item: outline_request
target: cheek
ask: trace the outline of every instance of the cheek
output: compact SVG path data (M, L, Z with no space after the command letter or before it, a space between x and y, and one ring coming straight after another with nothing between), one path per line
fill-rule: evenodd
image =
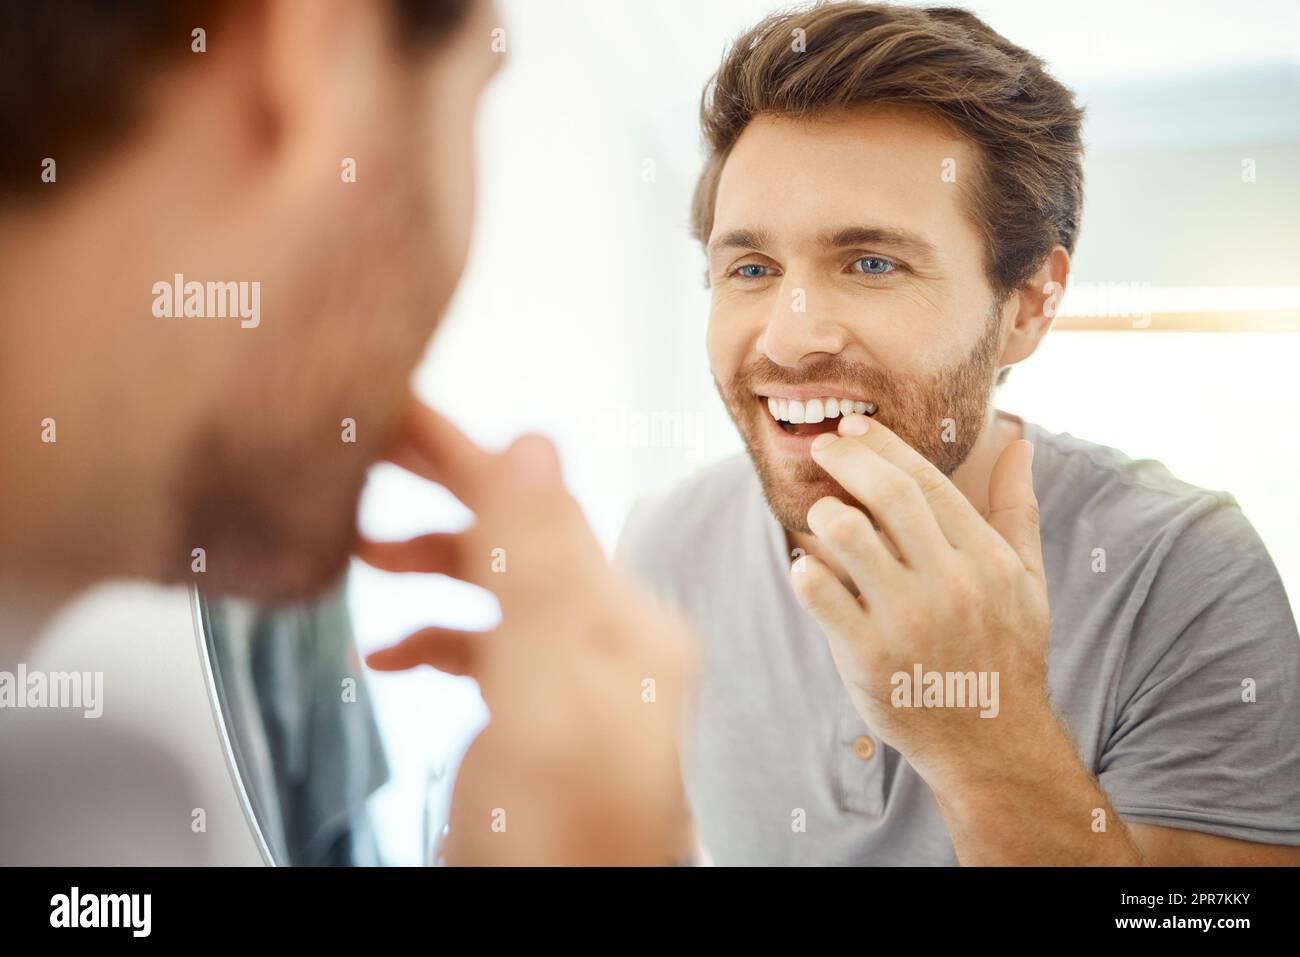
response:
M436 286L448 296L459 280L467 263L474 217L476 186L476 90L462 77L437 70L420 107L420 136L423 158L419 171L424 203L429 215L428 233L429 251Z
M718 381L725 384L731 380L754 348L755 333L738 310L715 299L711 308L706 337L707 349L711 371Z
M920 327L904 323L872 324L868 327L850 327L849 333L855 346L850 351L866 356L868 364L875 365L895 376L908 377L922 376L932 367L939 364L934 352L937 345L932 336L918 331Z
M467 261L473 221L476 186L473 126L467 117L452 131L439 139L431 166L430 205L435 226L432 234L436 240L435 257L445 285L455 285L464 269Z
M874 292L866 299L850 296L839 304L839 313L852 346L849 351L865 356L867 361L898 375L921 378L965 355L969 338L968 316L938 301L924 290L912 288L900 288L894 290Z

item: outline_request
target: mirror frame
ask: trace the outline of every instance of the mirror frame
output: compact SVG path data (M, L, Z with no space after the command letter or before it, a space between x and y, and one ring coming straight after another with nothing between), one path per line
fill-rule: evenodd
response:
M245 784L248 761L235 735L229 730L234 727L226 706L225 687L214 643L208 601L196 585L190 585L190 594L192 614L198 649L214 723L233 786L242 809L248 826L264 863L268 866L282 866L274 859L261 822L263 813Z

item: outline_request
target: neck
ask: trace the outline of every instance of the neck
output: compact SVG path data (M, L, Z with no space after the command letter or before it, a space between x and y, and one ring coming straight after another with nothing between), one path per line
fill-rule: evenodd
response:
M7 452L0 478L0 594L7 614L14 600L39 589L65 595L108 575L136 576L151 571L167 541L167 485L174 449L173 409L162 399L147 403L133 388L167 366L140 356L148 347L132 330L141 326L140 309L119 300L113 284L100 272L84 282L66 282L24 258L28 274L38 280L0 292L0 315L6 316L6 368L0 382L0 442ZM66 261L55 250L77 243L75 236L34 231L29 249L46 251L49 263ZM122 356L144 367L132 374ZM167 394L185 398L180 383ZM101 334L104 329L121 330L115 336ZM136 280L132 289L149 289Z
M38 207L7 211L0 223L0 256L7 266L0 301L0 445L6 450L0 481L0 605L6 639L13 631L9 623L23 617L29 630L63 600L93 582L109 576L135 577L152 573L170 540L169 477L173 474L179 421L192 401L181 376L168 376L176 366L148 309L152 280L168 274L146 252L161 242L131 206L140 202L126 171L113 166L100 180L80 185L76 197L48 210Z
M978 512L983 513L987 508L989 482L994 465L1005 449L1023 435L1022 421L999 412L990 404L980 435L965 460L949 477L952 482ZM816 557L827 564L846 586L857 592L845 570L813 535L800 532L787 532L786 537L790 550L797 548Z

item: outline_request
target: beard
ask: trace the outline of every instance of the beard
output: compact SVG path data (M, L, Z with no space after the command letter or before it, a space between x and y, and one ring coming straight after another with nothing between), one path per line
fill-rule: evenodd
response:
M183 525L173 551L187 574L192 548L204 547L206 569L191 579L207 592L269 602L310 600L341 580L358 539L357 509L369 466L390 448L403 403L388 411L371 401L363 412L352 402L347 412L341 404L314 417L319 432L309 436L278 427L248 424L238 435L213 423L191 443L184 480L178 483ZM349 416L357 421L355 443L342 442L340 422Z
M207 592L274 602L311 598L342 579L358 540L357 510L369 467L391 449L413 396L408 385L456 280L431 269L434 232L428 210L417 194L393 191L388 203L377 202L354 227L364 243L345 236L317 239L313 267L283 280L288 293L280 296L260 327L241 334L249 337L246 360L222 405L212 408L192 431L173 482L170 506L176 517L175 539L159 578L193 581ZM191 575L191 551L200 547L206 551L206 572ZM344 419L354 421L346 442Z
M878 406L873 418L881 422L948 477L967 459L984 426L995 377L999 352L1000 310L995 302L978 342L966 357L928 377L902 376L857 362L850 362L831 356L792 370L761 356L742 367L728 383L714 382L747 448L771 511L787 532L809 534L806 516L813 503L830 495L854 507L866 510L809 457L796 457L773 451L768 440L772 429L766 404L755 397L760 386L798 386L809 383L844 385L840 394L860 396Z

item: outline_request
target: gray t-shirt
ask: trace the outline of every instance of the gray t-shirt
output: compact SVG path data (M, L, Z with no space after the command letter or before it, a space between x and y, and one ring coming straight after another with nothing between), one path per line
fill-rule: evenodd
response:
M1025 423L1024 436L1036 445L1033 464L1053 625L1049 656L1049 692L1085 766L1094 772L1119 814L1128 820L1259 842L1300 845L1300 639L1282 583L1261 541L1230 495L1182 484L1157 462L1132 460L1113 450ZM785 535L768 509L748 457L740 455L708 468L666 496L634 507L619 547L619 558L692 618L701 632L706 659L685 783L704 844L716 864L952 865L958 861L929 787L896 751L878 743L849 701L820 629L792 597Z

